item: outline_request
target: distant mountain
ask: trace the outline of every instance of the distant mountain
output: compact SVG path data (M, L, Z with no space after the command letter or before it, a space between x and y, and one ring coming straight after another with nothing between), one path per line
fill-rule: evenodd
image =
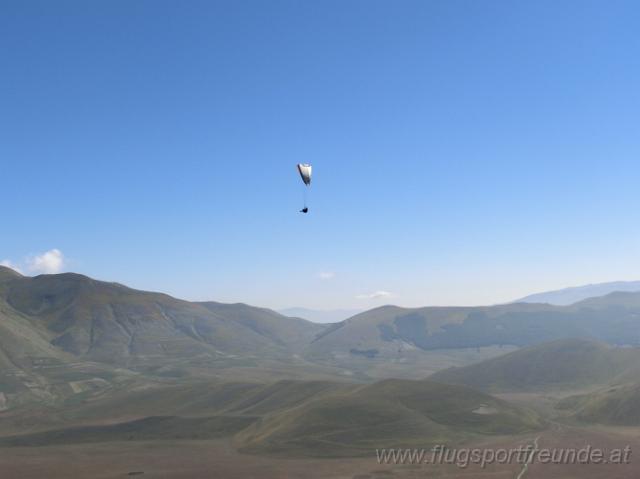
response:
M569 339L550 342L524 348L520 350L464 367L446 369L435 373L428 379L451 384L458 384L493 392L516 391L537 391L554 388L565 389L606 384L617 376L640 367L640 348L618 348L599 342L576 339Z
M70 273L29 277L3 273L0 277L0 304L14 321L26 325L39 332L49 347L56 346L58 351L91 360L123 364L154 359L207 355L211 357L248 353L266 356L288 355L300 345L310 341L323 327L301 319L287 317L270 310L241 304L193 303L176 299L164 294L140 291L117 284L97 281L82 275Z
M545 303L555 305L570 305L588 298L603 296L615 292L640 292L640 281L619 281L617 282L612 282L595 284L591 284L583 286L571 287L559 290L538 293L530 295L515 301L517 303Z
M223 360L242 357L269 358L290 361L294 355L314 360L330 357L375 359L392 358L404 352L469 348L497 345L523 346L564 338L590 338L616 344L640 344L640 293L616 293L564 307L541 304L517 303L483 307L443 307L405 308L386 306L363 312L337 323L322 325L295 317L289 317L268 309L241 304L225 304L213 302L187 302L164 294L135 290L119 284L99 281L74 273L30 277L22 276L10 269L0 267L0 313L8 317L0 325L5 330L4 343L0 343L0 361L19 362L12 350L32 351L22 356L65 358L72 357L129 367L150 364L157 366L165 360L204 358ZM23 345L20 338L29 338Z
M640 293L614 293L603 297L583 301L570 306L556 306L545 304L517 303L484 307L446 307L402 308L394 306L385 306L364 312L340 323L333 324L318 334L307 349L307 357L343 359L345 362L356 357L388 360L404 358L413 351L447 350L506 345L521 347L559 339L574 338L592 339L620 345L640 345Z
M193 374L209 377L224 374L233 367L241 368L249 378L254 368L259 377L281 377L284 370L291 378L299 375L325 377L335 374L330 369L307 364L298 354L325 327L302 319L286 317L270 310L241 304L191 303L162 294L135 290L119 284L98 281L73 273L27 277L0 266L0 410L35 402L53 403L72 394L102 391L126 383L146 381L150 377L177 377Z
M296 317L305 319L317 323L333 323L345 320L346 319L362 312L362 310L339 309L331 310L317 310L298 307L294 307L277 311L281 314L290 317Z

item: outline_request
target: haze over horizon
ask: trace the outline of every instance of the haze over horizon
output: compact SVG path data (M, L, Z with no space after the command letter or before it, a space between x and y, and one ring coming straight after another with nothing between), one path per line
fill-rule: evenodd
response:
M630 0L604 4L592 1L491 2L324 2L312 5L296 2L190 2L187 7L172 1L127 2L4 2L0 10L0 40L5 46L0 84L0 156L3 160L4 234L0 243L0 261L30 274L73 270L96 278L188 299L246 303L273 308L366 309L389 303L405 306L497 304L538 292L592 283L637 279L640 268L640 224L632 219L640 197L635 178L640 172L638 123L640 68L635 60L640 41L635 23L640 7ZM309 215L299 215L303 190L294 167L300 161L314 164Z

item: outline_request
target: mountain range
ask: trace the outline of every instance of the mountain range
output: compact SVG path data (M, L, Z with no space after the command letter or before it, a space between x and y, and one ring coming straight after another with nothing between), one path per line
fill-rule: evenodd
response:
M224 304L212 302L193 303L176 299L164 294L140 291L115 283L106 283L73 273L24 277L4 268L0 273L0 303L5 317L11 317L16 329L20 327L32 350L31 355L42 357L66 355L121 365L129 365L151 359L207 355L214 358L250 353L265 356L288 355L313 339L323 327L302 319L286 317L267 309L253 307L243 304ZM3 343L3 352L12 345ZM8 326L7 318L1 323ZM26 327L31 334L24 332Z
M99 281L74 273L28 277L0 266L0 408L37 400L55 401L72 391L98 390L135 381L190 377L257 380L288 378L367 381L392 377L418 379L450 366L462 366L519 348L565 338L579 338L617 345L637 345L640 341L640 293L618 292L565 306L522 303L480 307L441 307L407 308L386 306L363 312L338 323L319 324L250 305L184 301L165 294L135 290L120 284Z
M576 422L616 424L639 417L640 349L633 347L640 342L640 292L615 292L566 306L524 303L477 307L374 308L334 324L320 324L241 303L189 302L159 293L141 291L71 273L27 277L0 266L0 447L107 442L228 438L236 449L248 453L325 457L368 455L376 447L422 447L437 443L455 444L488 436L530 434L545 427L545 418L525 404L505 400L509 394L578 390L587 392L564 398L560 403L562 414Z
M570 305L589 298L604 296L614 292L640 292L640 281L618 281L614 282L610 282L571 287L558 290L543 292L529 295L514 302L537 303L544 303L556 305Z
M140 371L151 370L169 375L210 368L265 366L315 368L318 374L363 374L364 380L372 364L391 366L393 362L410 366L417 358L432 357L435 352L484 348L519 347L565 338L585 338L621 345L634 345L640 342L640 293L618 292L566 306L531 303L518 303L480 307L439 307L407 308L384 306L360 313L338 323L320 324L241 303L189 302L163 294L136 290L119 284L99 281L74 273L25 277L8 268L0 267L0 366L22 368L82 360L110 366Z

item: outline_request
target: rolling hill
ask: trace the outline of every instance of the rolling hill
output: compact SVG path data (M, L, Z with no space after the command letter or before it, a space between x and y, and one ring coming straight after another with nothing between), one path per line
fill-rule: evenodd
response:
M458 443L478 435L516 434L531 431L541 427L540 419L532 412L466 387L447 385L427 381L386 380L326 396L321 399L308 401L295 408L268 415L253 423L235 436L235 444L242 452L328 457L370 455L375 448L412 447L426 447L438 444Z
M582 422L626 426L640 426L640 382L636 381L630 383L614 384L600 390L584 395L568 397L558 405L562 408L574 410L574 417Z
M251 424L256 418L245 416L182 417L166 416L151 416L141 419L113 424L71 427L29 434L0 437L0 447L20 447L97 443L101 443L113 441L188 440L198 440L225 437L241 430Z
M0 447L63 445L96 442L186 440L233 437L234 446L247 453L285 454L289 456L343 457L371 454L374 448L404 446L426 447L435 444L456 444L478 436L518 434L539 429L544 424L535 413L470 388L425 381L386 380L366 385L323 381L282 381L266 384L211 381L177 386L146 387L94 398L90 401L70 400L30 419L31 426L0 431Z
M519 391L537 391L558 388L564 389L605 384L617 376L640 366L640 348L618 348L599 342L576 339L569 339L550 342L524 348L514 352L464 367L447 369L434 374L428 379L451 384L459 384L494 392Z
M475 348L497 345L510 345L520 347L561 339L574 338L591 339L619 345L640 345L640 293L613 293L606 296L586 300L570 306L519 303L482 307L446 307L402 308L394 306L386 306L367 311L340 323L333 324L318 334L306 351L311 358L341 358L345 360L356 357L391 359L401 357L411 350L431 351L436 350Z

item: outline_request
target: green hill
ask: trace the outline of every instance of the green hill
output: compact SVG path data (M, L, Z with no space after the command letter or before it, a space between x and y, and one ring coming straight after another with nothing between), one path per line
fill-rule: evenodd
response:
M152 387L146 386L131 390L123 389L97 399L79 402L71 398L55 410L53 415L64 418L66 422L85 423L113 419L125 420L125 418L168 415L181 416L195 416L240 415L259 416L296 407L304 402L338 392L353 390L358 384L327 381L310 381L288 380L267 383L216 381L195 381L178 384L157 384Z
M129 365L138 361L191 357L202 355L217 357L226 355L251 354L270 357L288 356L301 345L310 341L324 327L304 320L286 317L272 311L240 304L226 305L215 303L192 303L176 299L164 294L139 291L118 284L102 282L77 274L41 275L34 278L8 274L5 270L0 278L0 300L23 318L29 320L32 327L45 333L45 338L60 350L80 358L122 365Z
M359 314L345 321L332 325L318 335L307 350L308 357L319 358L336 357L347 354L353 357L367 357L373 359L390 359L399 357L411 350L431 351L436 350L474 348L496 345L510 345L520 347L561 339L578 338L597 340L620 345L640 345L640 293L613 293L606 296L583 301L570 306L554 306L546 304L530 304L520 303L483 307L447 307L401 308L393 306L385 306Z
M573 339L549 342L524 348L514 352L464 367L446 369L430 376L431 380L454 384L461 384L488 391L532 391L556 388L569 388L605 384L614 377L640 365L640 348L616 348L600 342Z
M153 416L137 420L114 424L72 427L30 434L0 437L0 447L20 447L74 444L97 443L113 441L185 440L194 440L211 439L229 436L251 424L256 418L248 416L179 417L165 416Z
M569 397L565 399L559 404L560 408L574 410L574 417L582 422L627 426L640 426L640 382L635 381L630 383L614 384L589 394Z
M457 443L478 435L515 434L533 430L540 427L541 423L535 414L480 392L465 387L446 385L428 381L387 380L337 393L304 403L297 407L263 417L235 436L235 443L243 452L332 457L360 455L370 455L375 448L408 447L427 447L437 444Z
M23 276L8 268L0 267L0 411L36 402L53 405L70 397L100 394L138 386L161 377L178 379L192 374L208 377L225 374L226 369L236 367L260 377L332 376L330 372L306 363L294 355L325 327L304 320L283 316L270 310L241 304L191 303L162 294L135 290L115 283L100 282L78 274L41 275L34 277Z
M372 454L373 448L403 446L428 447L435 444L458 444L474 437L489 435L519 434L540 428L542 423L534 413L472 389L426 381L387 380L367 385L321 381L282 381L268 384L216 382L139 389L93 398L87 402L70 400L32 418L31 422L22 419L22 434L10 430L0 437L0 446L34 446L133 440L156 440L207 439L233 436L235 446L248 453L279 453L302 456L352 456Z

